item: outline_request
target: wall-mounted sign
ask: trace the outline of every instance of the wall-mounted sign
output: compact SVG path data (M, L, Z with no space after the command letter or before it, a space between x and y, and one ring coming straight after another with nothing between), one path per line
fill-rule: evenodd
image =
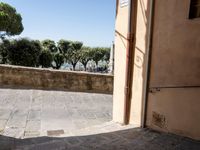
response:
M120 0L120 6L123 7L128 6L129 2L129 0Z

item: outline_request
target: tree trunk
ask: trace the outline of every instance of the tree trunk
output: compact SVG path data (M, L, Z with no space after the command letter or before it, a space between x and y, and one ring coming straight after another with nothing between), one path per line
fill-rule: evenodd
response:
M2 64L6 64L7 60L8 59L4 58L2 60Z
M75 71L76 63L71 64L73 65L73 71Z
M96 63L96 67L98 68L98 61L94 62Z
M94 62L96 63L96 72L98 72L98 61Z
M84 70L87 71L87 64L83 64L84 66Z
M59 70L61 66L61 64L56 64L56 69Z

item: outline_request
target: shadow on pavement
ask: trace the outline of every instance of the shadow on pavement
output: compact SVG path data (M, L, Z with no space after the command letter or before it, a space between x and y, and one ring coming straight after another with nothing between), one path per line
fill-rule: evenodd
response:
M0 136L0 150L95 150L152 150L200 150L200 141L191 140L191 139L178 136L170 134L156 132L148 129L133 128L135 129L130 129L113 132L99 134L93 135L82 136L66 137L59 138L53 137L40 137L25 139L18 139L10 137Z

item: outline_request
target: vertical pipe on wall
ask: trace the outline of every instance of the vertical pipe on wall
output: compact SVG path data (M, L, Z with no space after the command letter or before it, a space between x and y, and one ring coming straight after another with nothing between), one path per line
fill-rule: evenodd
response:
M137 0L129 0L129 10L128 27L127 41L126 58L126 66L125 79L124 96L124 118L123 122L125 125L129 124L130 115L131 103L131 95L132 77L133 68L134 56L134 52L133 52L135 45L134 46L135 40L136 23L137 11Z
M145 78L144 85L143 99L142 118L142 126L144 129L146 122L147 106L148 92L149 84L150 72L151 56L152 42L153 26L154 12L154 8L155 0L150 0L149 13L149 19L147 35L147 44L146 57L147 55L146 60L145 76L144 80Z

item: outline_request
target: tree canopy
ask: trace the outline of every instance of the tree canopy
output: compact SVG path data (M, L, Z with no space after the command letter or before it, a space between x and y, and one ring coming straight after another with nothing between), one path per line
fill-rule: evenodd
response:
M8 4L1 2L0 3L0 38L2 39L6 37L4 36L10 36L22 34L20 33L22 32L24 28L22 22L22 18L20 14L18 13L17 13L16 9Z
M93 51L93 56L92 57L93 61L95 61L97 68L98 66L98 62L103 59L104 55L105 55L105 51L104 48L100 47L96 47L92 49Z
M10 41L8 40L3 40L0 44L0 64L4 64L8 63L8 50L10 46Z
M31 40L24 38L20 39L11 39L9 40L5 39L1 41L0 42L0 63L5 64L17 65L35 67L49 68L50 67L54 69L59 69L63 66L64 62L67 67L69 63L73 66L73 70L75 70L76 65L79 61L83 66L86 72L88 63L90 60L92 64L94 60L96 64L96 71L100 70L98 65L99 61L102 61L100 69L101 67L102 69L102 65L106 66L105 62L106 63L108 64L110 56L110 48L102 47L94 47L83 46L82 42L75 41L61 40L56 44L53 40L48 39L41 42L38 40ZM90 70L92 69L91 67Z
M43 56L40 57L44 57L45 57L46 61L42 63L46 63L44 67L49 67L50 63L49 61L51 60L50 56L51 54L52 59L51 66L55 69L60 69L60 68L63 64L65 60L64 55L65 50L66 52L66 48L67 46L66 41L62 40L59 41L57 45L56 44L53 40L45 39L47 40L42 41L43 53L42 51L43 55ZM42 58L41 58L40 62L42 62Z
M59 68L63 65L64 61L65 61L64 56L62 53L56 52L58 53L53 54L53 61L54 61L52 65L53 68L56 69L61 69Z
M69 41L61 39L61 40L58 41L57 46L61 53L66 54L70 48L72 41Z
M13 65L19 65L23 66L36 67L38 64L38 59L41 52L41 48L40 43L37 42L39 41L34 41L26 39L18 39L20 40L16 40L12 41L12 42L8 50L8 56L9 62Z
M49 51L52 53L56 53L58 50L56 44L53 40L45 39L47 40L43 40L41 43L44 50L48 50Z
M39 57L39 65L43 66L42 67L42 68L46 68L51 67L53 59L53 57L50 51L48 50L42 50L42 51Z
M80 58L80 52L82 48L83 44L82 42L74 41L76 42L71 42L71 43L67 52L68 53L65 53L66 60L70 63L72 64L73 68L74 71L76 66L76 65L78 62Z
M92 49L93 48L87 47L84 46L84 48L83 46L80 54L80 60L79 60L83 65L86 72L87 69L87 65L90 60L92 60L92 56L94 55Z
M111 61L110 60L110 53L111 49L109 48L104 48L102 49L103 51L104 56L103 59L104 60L107 62Z

